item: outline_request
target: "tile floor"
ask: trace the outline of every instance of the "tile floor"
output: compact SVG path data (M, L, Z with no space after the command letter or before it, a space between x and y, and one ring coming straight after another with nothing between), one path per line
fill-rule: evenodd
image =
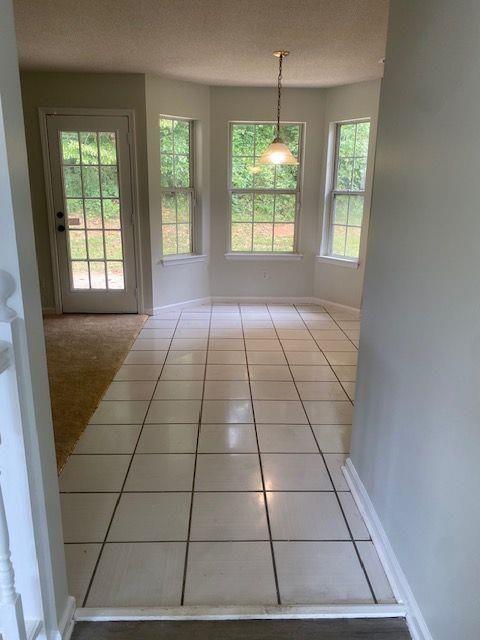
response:
M148 319L60 476L60 488L70 588L79 606L100 607L144 606L391 603L394 597L368 533L340 470L348 452L352 419L359 320L353 314L312 305L252 304L221 303L168 312Z

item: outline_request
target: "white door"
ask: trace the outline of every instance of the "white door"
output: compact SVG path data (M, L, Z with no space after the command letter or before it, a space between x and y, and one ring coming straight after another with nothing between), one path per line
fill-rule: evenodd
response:
M55 231L63 312L110 313L137 313L132 190L128 137L129 121L126 116L47 115L48 148L55 220Z

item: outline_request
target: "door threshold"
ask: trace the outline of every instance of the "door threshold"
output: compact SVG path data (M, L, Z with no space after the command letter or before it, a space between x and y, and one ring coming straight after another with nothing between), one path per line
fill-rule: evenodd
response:
M298 605L244 606L192 606L164 607L82 608L77 608L74 617L75 621L95 621L99 622L112 621L165 620L242 620L265 619L324 619L347 618L381 618L406 617L406 607L402 604L343 604L341 605Z

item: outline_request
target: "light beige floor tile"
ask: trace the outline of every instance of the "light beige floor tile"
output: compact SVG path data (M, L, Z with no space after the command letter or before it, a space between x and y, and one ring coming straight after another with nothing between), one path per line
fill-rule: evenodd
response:
M311 424L351 424L353 416L353 407L350 401L304 401L304 407Z
M157 364L163 365L167 355L167 351L129 351L126 358L125 357L124 365Z
M336 497L333 492L267 492L267 499L273 540L350 540L350 535Z
M114 379L116 381L156 381L158 378L162 370L162 364L123 364L117 372Z
M368 584L351 542L343 542L327 541L325 542L274 542L274 550L282 604L325 604L374 603Z
M171 345L171 350L176 351L205 351L207 348L208 338L193 338L189 339L179 338L173 338Z
M191 542L189 549L185 594L185 605L256 605L277 604L277 598L270 546L268 542Z
M233 328L212 328L210 331L210 339L243 339L243 332L241 328Z
M202 424L199 438L198 453L257 453L257 445L254 425L244 424L237 425L219 424L212 425Z
M353 536L354 540L369 540L370 536L367 528L350 492L338 492L338 496L347 521Z
M170 320L172 319L160 319L153 317L149 317L144 324L144 328L175 328L177 323L176 319Z
M288 355L288 352L301 353L308 352L306 353L318 352L319 348L313 339L307 340L302 340L294 339L292 340L289 339L280 341L284 350Z
M148 493L125 493L121 496L108 536L108 542L125 542L134 541L138 542L175 541L187 540L191 498L191 493L156 493L150 492Z
M101 548L101 544L64 544L65 553L66 567L68 582L68 593L75 598L77 607L82 606Z
M204 400L202 411L202 423L222 424L225 423L253 423L252 405L250 400Z
M198 426L195 424L156 424L152 425L144 425L138 445L137 453L195 453L196 449Z
M329 365L324 355L318 350L316 351L290 351L286 352L286 355L289 365Z
M101 401L97 409L90 420L90 424L136 424L143 423L144 418L148 408L149 401Z
M348 397L339 382L334 381L318 382L299 382L297 384L298 391L302 400L307 401L319 400L342 401L348 401Z
M309 424L302 406L302 403L298 401L282 401L254 400L255 419L257 423L290 424Z
M258 454L198 454L195 483L195 491L257 491L262 489L262 484Z
M342 385L352 402L354 402L355 398L356 383L354 382L342 382Z
M245 338L252 339L277 339L277 335L274 328L262 328L246 327L244 331Z
M64 543L80 543L103 542L119 495L118 493L62 493L60 497Z
M311 335L307 329L279 329L278 332L278 336L280 340L311 340Z
M201 405L201 400L155 400L151 402L146 419L146 423L150 424L175 423L196 423L199 421Z
M299 400L299 396L293 382L277 381L251 381L252 398L256 400Z
M186 542L150 542L148 543L109 543L105 545L90 592L87 602L88 607L100 607L180 606L181 598Z
M305 452L317 453L318 449L309 425L258 425L257 429L260 451L264 452L283 453L307 453Z
M318 444L323 453L349 453L350 449L351 429L351 425L312 425Z
M396 600L374 546L372 542L358 542L357 547L369 579L378 602L384 604L394 604Z
M152 398L156 383L155 380L145 380L141 381L112 381L103 398L105 400L149 400Z
M238 492L224 493L194 493L191 532L190 539L194 541L207 540L268 540L269 536L263 492L252 492L244 493Z
M338 378L342 382L356 382L356 372L357 366L334 365L332 368Z
M209 344L209 350L216 351L244 351L245 348L243 339L210 339Z
M154 338L169 339L173 337L174 333L174 328L159 328L147 327L142 329L138 335L138 339L149 339Z
M74 451L77 454L124 454L133 453L140 431L142 425L88 425L78 441Z
M166 364L163 369L160 379L163 380L203 380L205 370L205 366L201 364Z
M247 351L247 358L249 365L287 365L287 361L282 351L271 352L265 351Z
M249 372L251 380L278 381L291 381L292 377L288 366L278 365L256 365L249 364Z
M208 364L246 364L246 356L244 351L213 351L209 350L207 360Z
M207 352L200 350L192 350L178 351L170 350L166 360L166 364L171 365L201 365L205 364L207 356Z
M203 391L203 381L199 380L194 381L174 380L160 380L155 390L154 399L157 400L192 399L202 399Z
M332 365L356 365L357 361L357 352L325 351L324 354L328 361Z
M177 328L206 328L208 329L210 325L210 320L207 316L204 320L193 320L185 319L187 320L180 319L178 323Z
M327 340L323 339L319 340L317 338L317 343L320 348L325 352L356 352L356 348L350 340Z
M318 341L321 340L345 340L345 335L343 331L339 329L312 329L310 332L313 338Z
M175 339L207 339L209 334L209 328L177 328L174 335Z
M279 340L275 339L251 339L247 338L245 341L246 351L267 351L271 352L276 351L282 351L281 345Z
M130 455L74 455L69 457L59 477L59 486L61 492L116 492L120 491L126 474L131 457Z
M159 350L164 351L169 349L171 340L162 338L140 339L137 338L130 349L135 350L145 350L149 351L154 350Z
M320 454L261 454L266 491L305 491L309 490L324 491L333 490L324 462Z
M226 380L222 381L218 380L206 380L204 397L206 400L217 399L250 399L250 387L248 381L238 380Z
M332 478L336 491L349 491L349 487L345 479L342 469L342 467L345 463L348 456L347 454L324 454L325 462Z
M330 366L304 365L292 365L290 368L295 381L299 382L306 381L336 381L337 379L331 367Z
M191 454L142 454L134 456L125 486L125 491L191 491L192 487L195 455Z
M206 371L206 380L248 380L248 375L247 366L238 364L232 365L212 364L208 364Z

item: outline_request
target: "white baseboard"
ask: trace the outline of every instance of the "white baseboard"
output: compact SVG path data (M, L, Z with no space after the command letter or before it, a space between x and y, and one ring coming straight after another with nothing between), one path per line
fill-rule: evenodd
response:
M203 297L201 298L193 299L161 306L160 306L145 310L145 313L149 315L154 316L162 312L186 308L203 304L207 304L211 302L211 297Z
M404 604L406 612L406 620L413 640L433 640L416 600L389 540L367 492L350 458L348 458L343 470L347 483L368 529L397 601Z
M225 620L274 619L317 619L405 617L405 608L401 605L343 605L253 606L195 606L147 608L78 608L75 615L75 621L107 621L122 620L127 621L144 620Z
M74 620L76 604L75 598L71 596L68 596L66 605L62 616L59 622L59 628L57 636L57 640L70 640L74 625Z

